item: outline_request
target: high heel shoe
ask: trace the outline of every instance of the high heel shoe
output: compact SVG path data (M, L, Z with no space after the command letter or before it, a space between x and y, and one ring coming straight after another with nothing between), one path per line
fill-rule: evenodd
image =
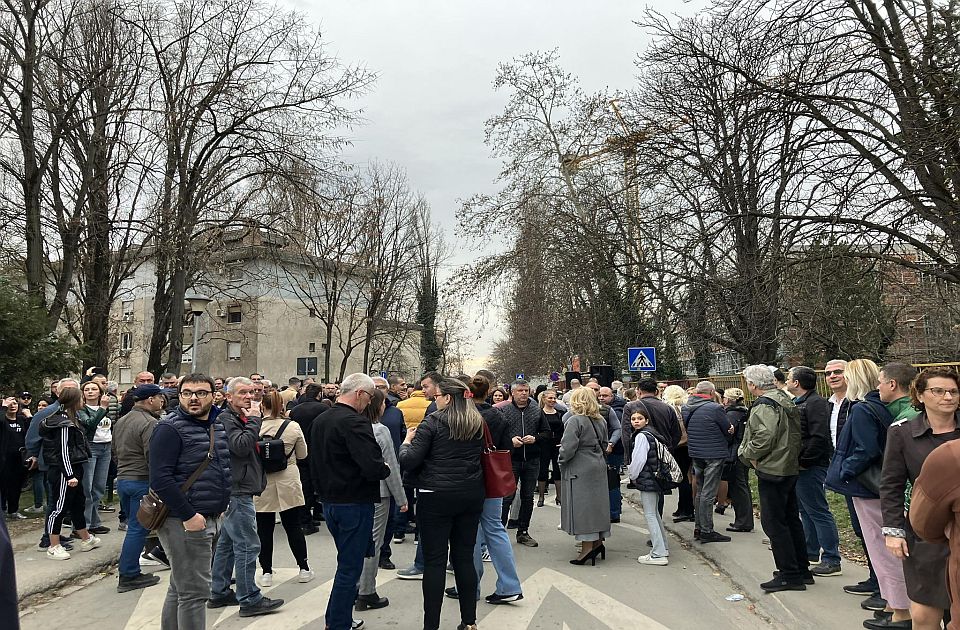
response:
M538 506L536 507L543 507L544 505L544 498L542 495L538 500L536 505Z
M601 559L605 560L606 552L605 545L601 544L595 549L599 549L599 554Z
M603 545L592 548L584 557L570 560L570 564L584 566L588 560L592 566L596 566L596 559L598 554L605 553Z

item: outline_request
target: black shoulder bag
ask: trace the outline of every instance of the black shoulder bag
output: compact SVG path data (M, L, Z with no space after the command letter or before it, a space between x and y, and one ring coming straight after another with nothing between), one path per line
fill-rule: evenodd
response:
M608 486L608 490L612 490L620 486L620 474L618 468L607 464L606 467L606 471ZM594 429L600 451L606 462L606 456L603 444L605 443L601 439L594 420L589 418L592 428Z

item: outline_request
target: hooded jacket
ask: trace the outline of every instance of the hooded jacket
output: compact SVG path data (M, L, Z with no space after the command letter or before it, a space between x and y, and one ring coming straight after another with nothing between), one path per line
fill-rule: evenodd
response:
M825 486L845 496L877 499L879 495L866 488L856 478L873 465L880 465L886 444L887 431L894 419L880 399L878 391L868 392L863 401L852 403L844 426L837 439L837 447L827 473Z
M754 466L759 476L763 474L780 477L795 476L799 471L799 456L801 444L800 414L789 395L778 389L766 391L754 403L749 414L743 440L738 453L741 460L746 466L751 466L753 460L758 463Z
M833 450L830 428L831 410L827 400L814 391L810 391L794 400L800 413L801 423L801 449L799 457L799 465L804 469L829 466Z
M60 411L47 417L40 423L39 431L43 439L43 449L44 459L48 467L60 471L66 479L76 478L74 466L88 461L91 453L84 429L78 424L72 421L65 412Z

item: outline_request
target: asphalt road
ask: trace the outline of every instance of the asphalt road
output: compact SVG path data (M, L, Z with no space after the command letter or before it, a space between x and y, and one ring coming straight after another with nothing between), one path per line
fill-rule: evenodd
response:
M625 502L623 519L606 543L608 555L595 566L573 566L567 560L576 556L572 538L557 530L559 511L550 498L546 507L535 509L531 534L541 543L538 548L514 546L525 598L516 604L496 606L478 602L478 627L499 630L628 628L642 630L709 628L719 630L748 630L773 627L756 613L749 599L735 603L724 599L737 591L732 582L672 538L670 566L663 567L641 566L635 558L646 551L647 534L643 518ZM104 630L134 630L160 628L159 617L169 571L161 571L161 584L144 590L117 594L115 571L43 597L43 601L22 613L23 630L46 630L63 627ZM274 614L256 618L239 619L236 607L208 611L208 628L265 630L309 628L323 628L323 617L335 566L335 548L326 529L307 538L315 581L301 585L281 527L277 528L274 586L264 590L271 597L286 599L286 604ZM364 628L421 628L422 616L421 582L398 580L395 571L380 571L378 593L390 599L390 607L354 615L365 621ZM416 548L409 536L405 544L394 546L394 561L400 568L411 562ZM445 599L442 627L455 628L459 621L456 601ZM486 564L482 587L483 596L492 592L495 578L491 564Z

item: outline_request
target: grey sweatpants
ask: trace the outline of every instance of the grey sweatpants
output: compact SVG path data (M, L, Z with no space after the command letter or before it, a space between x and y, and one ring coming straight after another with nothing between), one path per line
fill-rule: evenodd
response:
M374 504L374 516L372 534L372 538L375 543L376 551L373 556L364 559L362 572L359 582L359 595L370 595L376 592L376 581L379 564L379 547L383 540L390 515L391 500L383 497L379 503Z
M206 619L205 605L210 593L212 545L220 526L219 519L207 517L205 530L190 533L183 528L183 520L169 516L157 532L171 566L170 583L162 609L161 630L204 630Z

